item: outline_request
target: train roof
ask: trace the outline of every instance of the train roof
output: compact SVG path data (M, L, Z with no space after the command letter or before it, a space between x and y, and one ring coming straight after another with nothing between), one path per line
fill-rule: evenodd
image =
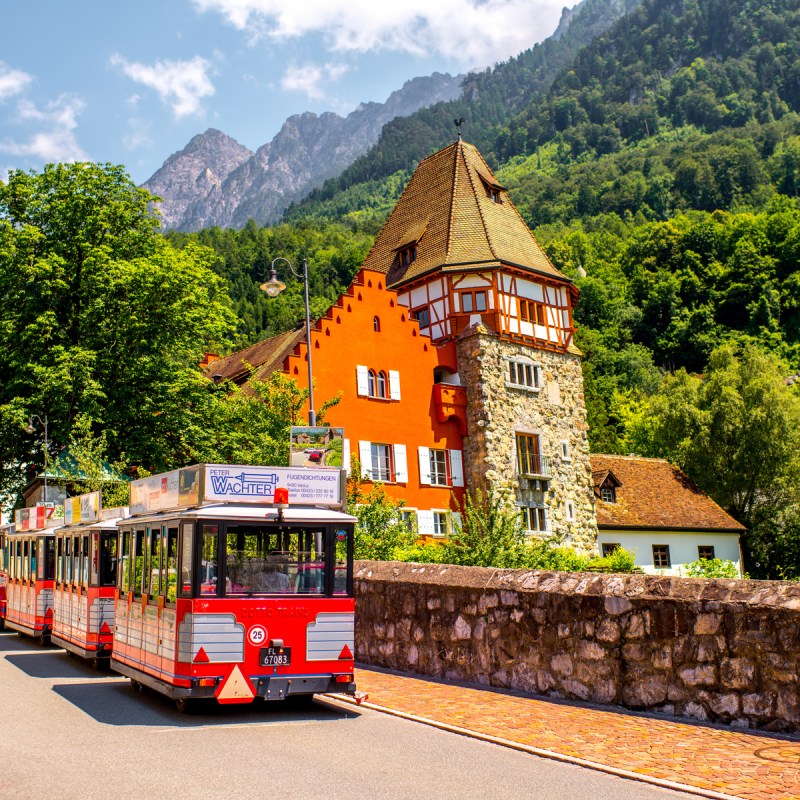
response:
M135 525L168 519L191 520L201 518L238 522L284 522L288 524L344 524L357 522L357 517L328 508L297 506L292 506L282 509L260 505L218 503L181 510L166 511L132 517L119 521L123 524Z

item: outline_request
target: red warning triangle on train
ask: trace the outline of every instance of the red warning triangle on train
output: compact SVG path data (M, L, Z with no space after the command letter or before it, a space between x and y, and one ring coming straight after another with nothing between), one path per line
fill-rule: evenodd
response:
M111 630L107 622L104 621L101 626L99 630L100 635L101 634L111 634Z
M201 645L194 659L194 663L208 663L210 659Z
M347 644L345 644L338 658L340 659L353 659L353 655L352 652Z

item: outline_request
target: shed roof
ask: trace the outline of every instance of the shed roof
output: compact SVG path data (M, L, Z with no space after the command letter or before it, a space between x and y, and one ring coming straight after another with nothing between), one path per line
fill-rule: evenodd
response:
M706 494L696 487L682 471L665 460L628 456L593 454L590 458L593 478L597 495L597 521L600 529L634 528L713 531L741 533L746 529ZM599 496L599 487L610 472L618 480L615 503L604 502Z

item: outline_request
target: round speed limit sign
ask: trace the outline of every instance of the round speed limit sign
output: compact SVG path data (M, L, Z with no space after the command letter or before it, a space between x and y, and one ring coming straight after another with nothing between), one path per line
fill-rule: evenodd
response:
M261 645L267 640L267 631L262 625L253 625L248 632L248 639L251 644L256 646Z

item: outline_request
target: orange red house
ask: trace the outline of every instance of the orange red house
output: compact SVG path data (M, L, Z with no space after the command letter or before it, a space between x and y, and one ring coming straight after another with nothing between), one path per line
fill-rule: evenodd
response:
M447 535L454 500L459 503L465 491L495 490L517 505L531 531L559 534L576 546L592 549L597 533L579 351L572 345L572 309L578 290L551 263L476 148L461 140L421 161L351 285L323 317L312 323L311 338L315 392L326 399L341 393L341 402L327 413L327 423L345 429L346 449L359 458L366 480L381 481L390 495L404 500L422 535ZM212 362L206 372L216 380L247 381L252 366L260 379L279 369L304 387L308 382L304 325Z

